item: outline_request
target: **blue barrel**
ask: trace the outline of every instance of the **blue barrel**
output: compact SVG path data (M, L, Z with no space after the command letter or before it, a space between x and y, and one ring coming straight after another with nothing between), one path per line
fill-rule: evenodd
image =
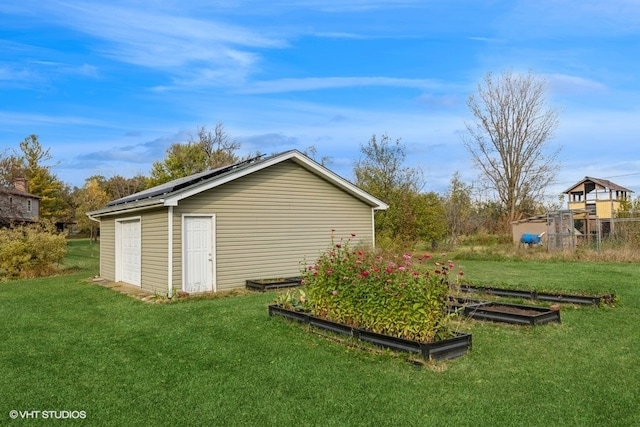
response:
M521 235L520 239L520 243L529 244L529 245L534 244L540 244L541 240L541 236L534 234L526 233Z

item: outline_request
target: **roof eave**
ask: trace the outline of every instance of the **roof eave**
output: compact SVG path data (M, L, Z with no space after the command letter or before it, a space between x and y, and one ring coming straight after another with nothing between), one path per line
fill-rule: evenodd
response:
M96 219L107 216L117 215L141 211L164 206L168 206L163 199L157 199L153 200L146 200L142 203L134 202L131 204L124 204L116 205L94 211L88 212L86 215L91 219Z
M368 204L377 210L384 210L388 209L388 205L382 201L372 196L321 165L305 156L296 150L291 150L254 164L217 179L208 182L204 181L198 185L179 190L171 194L166 195L165 200L165 206L177 205L180 201L193 195L219 186L229 182L287 160L291 160L310 171L332 183L355 197Z

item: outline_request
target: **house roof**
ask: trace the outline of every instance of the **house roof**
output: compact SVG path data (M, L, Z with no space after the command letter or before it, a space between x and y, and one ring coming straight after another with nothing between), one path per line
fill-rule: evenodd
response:
M582 185L587 182L591 182L595 184L603 189L606 189L616 191L633 192L633 191L624 187L614 183L608 180L590 177L587 176L582 180L572 186L568 189L563 192L564 195L570 193L578 187Z
M28 198L36 199L40 199L41 197L24 191L18 190L17 189L3 186L0 186L0 193L20 196Z
M96 218L107 215L143 210L160 206L177 206L180 200L216 187L287 160L292 161L374 208L382 210L387 209L388 205L296 150L292 150L270 156L260 156L245 160L228 166L206 171L171 181L113 201L109 202L106 207L86 214L92 218Z

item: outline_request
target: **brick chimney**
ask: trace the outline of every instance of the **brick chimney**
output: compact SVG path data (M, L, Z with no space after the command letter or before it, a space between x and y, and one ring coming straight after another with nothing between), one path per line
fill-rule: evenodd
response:
M27 179L25 178L16 178L14 181L14 187L17 191L26 192L27 192Z

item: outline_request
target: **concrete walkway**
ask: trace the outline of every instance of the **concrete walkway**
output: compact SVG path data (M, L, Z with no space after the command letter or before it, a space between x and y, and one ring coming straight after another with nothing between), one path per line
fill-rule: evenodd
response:
M145 302L152 302L157 299L155 295L139 287L132 285L120 282L112 282L98 277L93 279L92 278L92 282L99 285L113 290Z

